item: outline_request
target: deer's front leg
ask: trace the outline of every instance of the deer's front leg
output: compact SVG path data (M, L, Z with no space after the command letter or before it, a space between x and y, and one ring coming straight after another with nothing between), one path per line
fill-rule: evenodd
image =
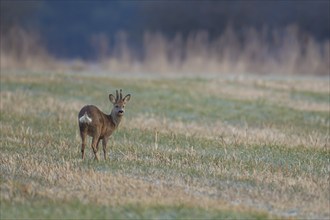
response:
M103 138L102 145L103 143L103 149L104 157L105 161L107 156L106 155L106 147L108 139L109 138Z

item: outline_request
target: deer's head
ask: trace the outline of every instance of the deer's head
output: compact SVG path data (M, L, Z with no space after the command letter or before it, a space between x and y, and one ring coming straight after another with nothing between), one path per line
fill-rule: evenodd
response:
M121 117L123 116L125 111L125 107L126 103L130 100L131 95L130 94L126 95L123 99L122 95L122 91L121 88L119 94L117 89L116 92L116 99L113 94L109 94L109 99L112 104L113 102L113 108L111 114L112 115L116 117Z

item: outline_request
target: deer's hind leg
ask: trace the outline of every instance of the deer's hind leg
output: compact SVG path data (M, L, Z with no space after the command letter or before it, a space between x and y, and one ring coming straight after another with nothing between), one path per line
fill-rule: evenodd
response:
M84 152L86 144L86 141L87 133L83 131L80 131L80 134L82 141L81 147L82 159L84 159Z
M95 135L92 140L92 146L91 144L94 153L95 159L95 160L99 160L97 155L98 147L100 139L100 136L99 135Z

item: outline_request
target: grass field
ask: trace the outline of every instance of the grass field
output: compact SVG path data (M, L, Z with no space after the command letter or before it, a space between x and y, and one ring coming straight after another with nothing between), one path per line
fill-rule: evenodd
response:
M278 218L329 218L330 192L329 180L330 154L329 78L300 77L213 76L203 77L157 76L144 75L132 76L23 72L2 70L0 99L1 141L0 167L1 171L1 219L12 218L119 218L123 219L152 218L162 219L193 218L267 219ZM133 96L127 105L125 119L108 144L109 160L94 161L90 146L86 148L87 157L82 162L80 151L80 138L78 133L77 114L84 104L94 104L105 112L110 112L109 94L120 88Z

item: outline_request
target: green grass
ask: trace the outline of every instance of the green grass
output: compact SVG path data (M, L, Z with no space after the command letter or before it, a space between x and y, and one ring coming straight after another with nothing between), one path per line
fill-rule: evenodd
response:
M248 218L263 219L276 217L329 218L329 191L329 102L324 91L328 90L328 82L316 80L300 81L265 78L257 79L246 77L244 82L232 78L156 77L139 76L141 77L108 76L1 71L1 113L0 154L1 167L1 218L102 218L143 219L147 218L166 219L198 218L217 219L221 218L236 219ZM80 138L78 134L77 113L84 104L93 104L108 113L111 107L107 95L122 87L124 93L132 93L132 98L127 107L125 120L108 143L109 160L103 161L103 152L99 151L101 161L94 161L90 147L86 149L87 156L83 162L80 158Z
M3 210L8 210L1 217L4 219L34 219L38 218L47 219L121 219L181 219L189 217L195 219L240 219L244 218L255 219L263 219L267 218L267 214L263 213L226 211L207 210L199 208L187 207L183 205L179 206L162 206L160 205L144 206L140 204L130 204L123 206L110 207L106 206L86 205L78 201L62 202L55 202L41 199L32 203L18 203L14 206L6 202L2 203Z

